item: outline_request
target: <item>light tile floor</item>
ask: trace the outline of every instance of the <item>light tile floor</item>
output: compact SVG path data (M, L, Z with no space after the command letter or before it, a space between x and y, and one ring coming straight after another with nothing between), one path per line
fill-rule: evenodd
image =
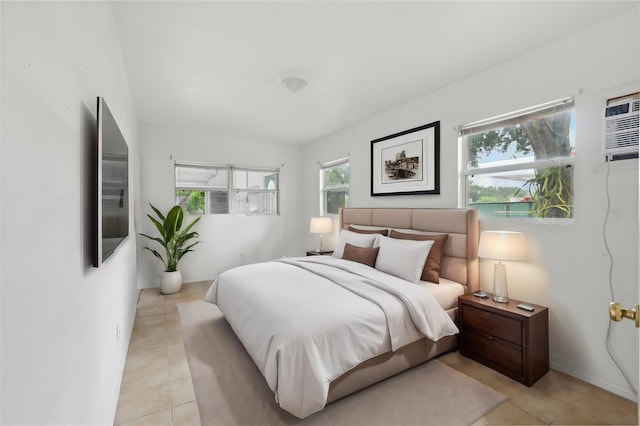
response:
M162 295L158 289L146 289L141 292L138 303L138 308L125 366L114 424L131 426L136 425L200 425L200 420L182 336L176 304L203 299L211 281L185 284L179 293L172 295Z
M202 299L211 282L187 283L177 295L161 295L157 289L146 289L141 292L132 338L130 342L115 420L116 425L130 426L135 425L174 425L178 426L201 425L189 368L184 348L176 304ZM440 357L441 361L508 396L508 400L479 420L475 425L571 424L575 425L608 424L638 425L637 404L562 373L552 370L530 388L512 380L493 370L463 356L455 351Z

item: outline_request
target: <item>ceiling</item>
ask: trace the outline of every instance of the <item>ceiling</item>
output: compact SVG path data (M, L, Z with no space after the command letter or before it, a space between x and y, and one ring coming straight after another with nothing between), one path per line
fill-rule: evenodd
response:
M577 1L487 2L483 1L367 2L360 1L340 2L147 1L113 3L123 54L140 123L144 125L181 128L252 140L304 144L425 95L433 91L638 6L638 1ZM280 86L276 78L283 72L301 72L310 84L304 89L293 94Z

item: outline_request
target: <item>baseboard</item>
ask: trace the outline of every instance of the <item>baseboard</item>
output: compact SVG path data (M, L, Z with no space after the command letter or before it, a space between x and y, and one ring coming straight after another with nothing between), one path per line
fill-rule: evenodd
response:
M551 362L550 367L555 370L566 374L586 382L600 388L632 401L638 402L638 395L633 392L632 390L627 387L623 387L604 382L585 373L586 372L576 371L570 367L559 363Z

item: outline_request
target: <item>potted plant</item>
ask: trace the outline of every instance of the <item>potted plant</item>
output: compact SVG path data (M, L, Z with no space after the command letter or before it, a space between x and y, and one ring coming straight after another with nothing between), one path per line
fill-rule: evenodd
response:
M181 230L184 216L184 213L181 207L177 205L171 208L165 217L157 208L150 204L157 217L155 218L149 214L147 215L159 232L162 237L154 237L141 233L141 235L157 242L165 249L165 259L158 251L147 247L143 247L163 262L165 268L160 280L161 290L162 294L172 294L177 292L181 289L182 283L182 277L180 272L177 268L179 260L187 253L193 251L193 247L200 242L197 241L187 245L190 240L199 236L197 232L191 232L191 228L200 220L200 216L192 222L183 230Z

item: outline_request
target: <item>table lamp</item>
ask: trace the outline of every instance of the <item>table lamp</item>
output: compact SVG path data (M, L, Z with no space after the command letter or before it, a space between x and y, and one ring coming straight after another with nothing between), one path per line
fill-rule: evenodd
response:
M323 234L329 233L333 231L333 222L332 218L328 217L312 217L310 223L310 233L316 234L320 234L320 248L316 251L320 252L324 252L323 243Z
M500 303L508 303L508 299L506 267L501 261L522 261L526 259L525 235L521 232L503 231L481 231L478 255L481 258L493 259L498 261L494 266L493 297L494 301Z

